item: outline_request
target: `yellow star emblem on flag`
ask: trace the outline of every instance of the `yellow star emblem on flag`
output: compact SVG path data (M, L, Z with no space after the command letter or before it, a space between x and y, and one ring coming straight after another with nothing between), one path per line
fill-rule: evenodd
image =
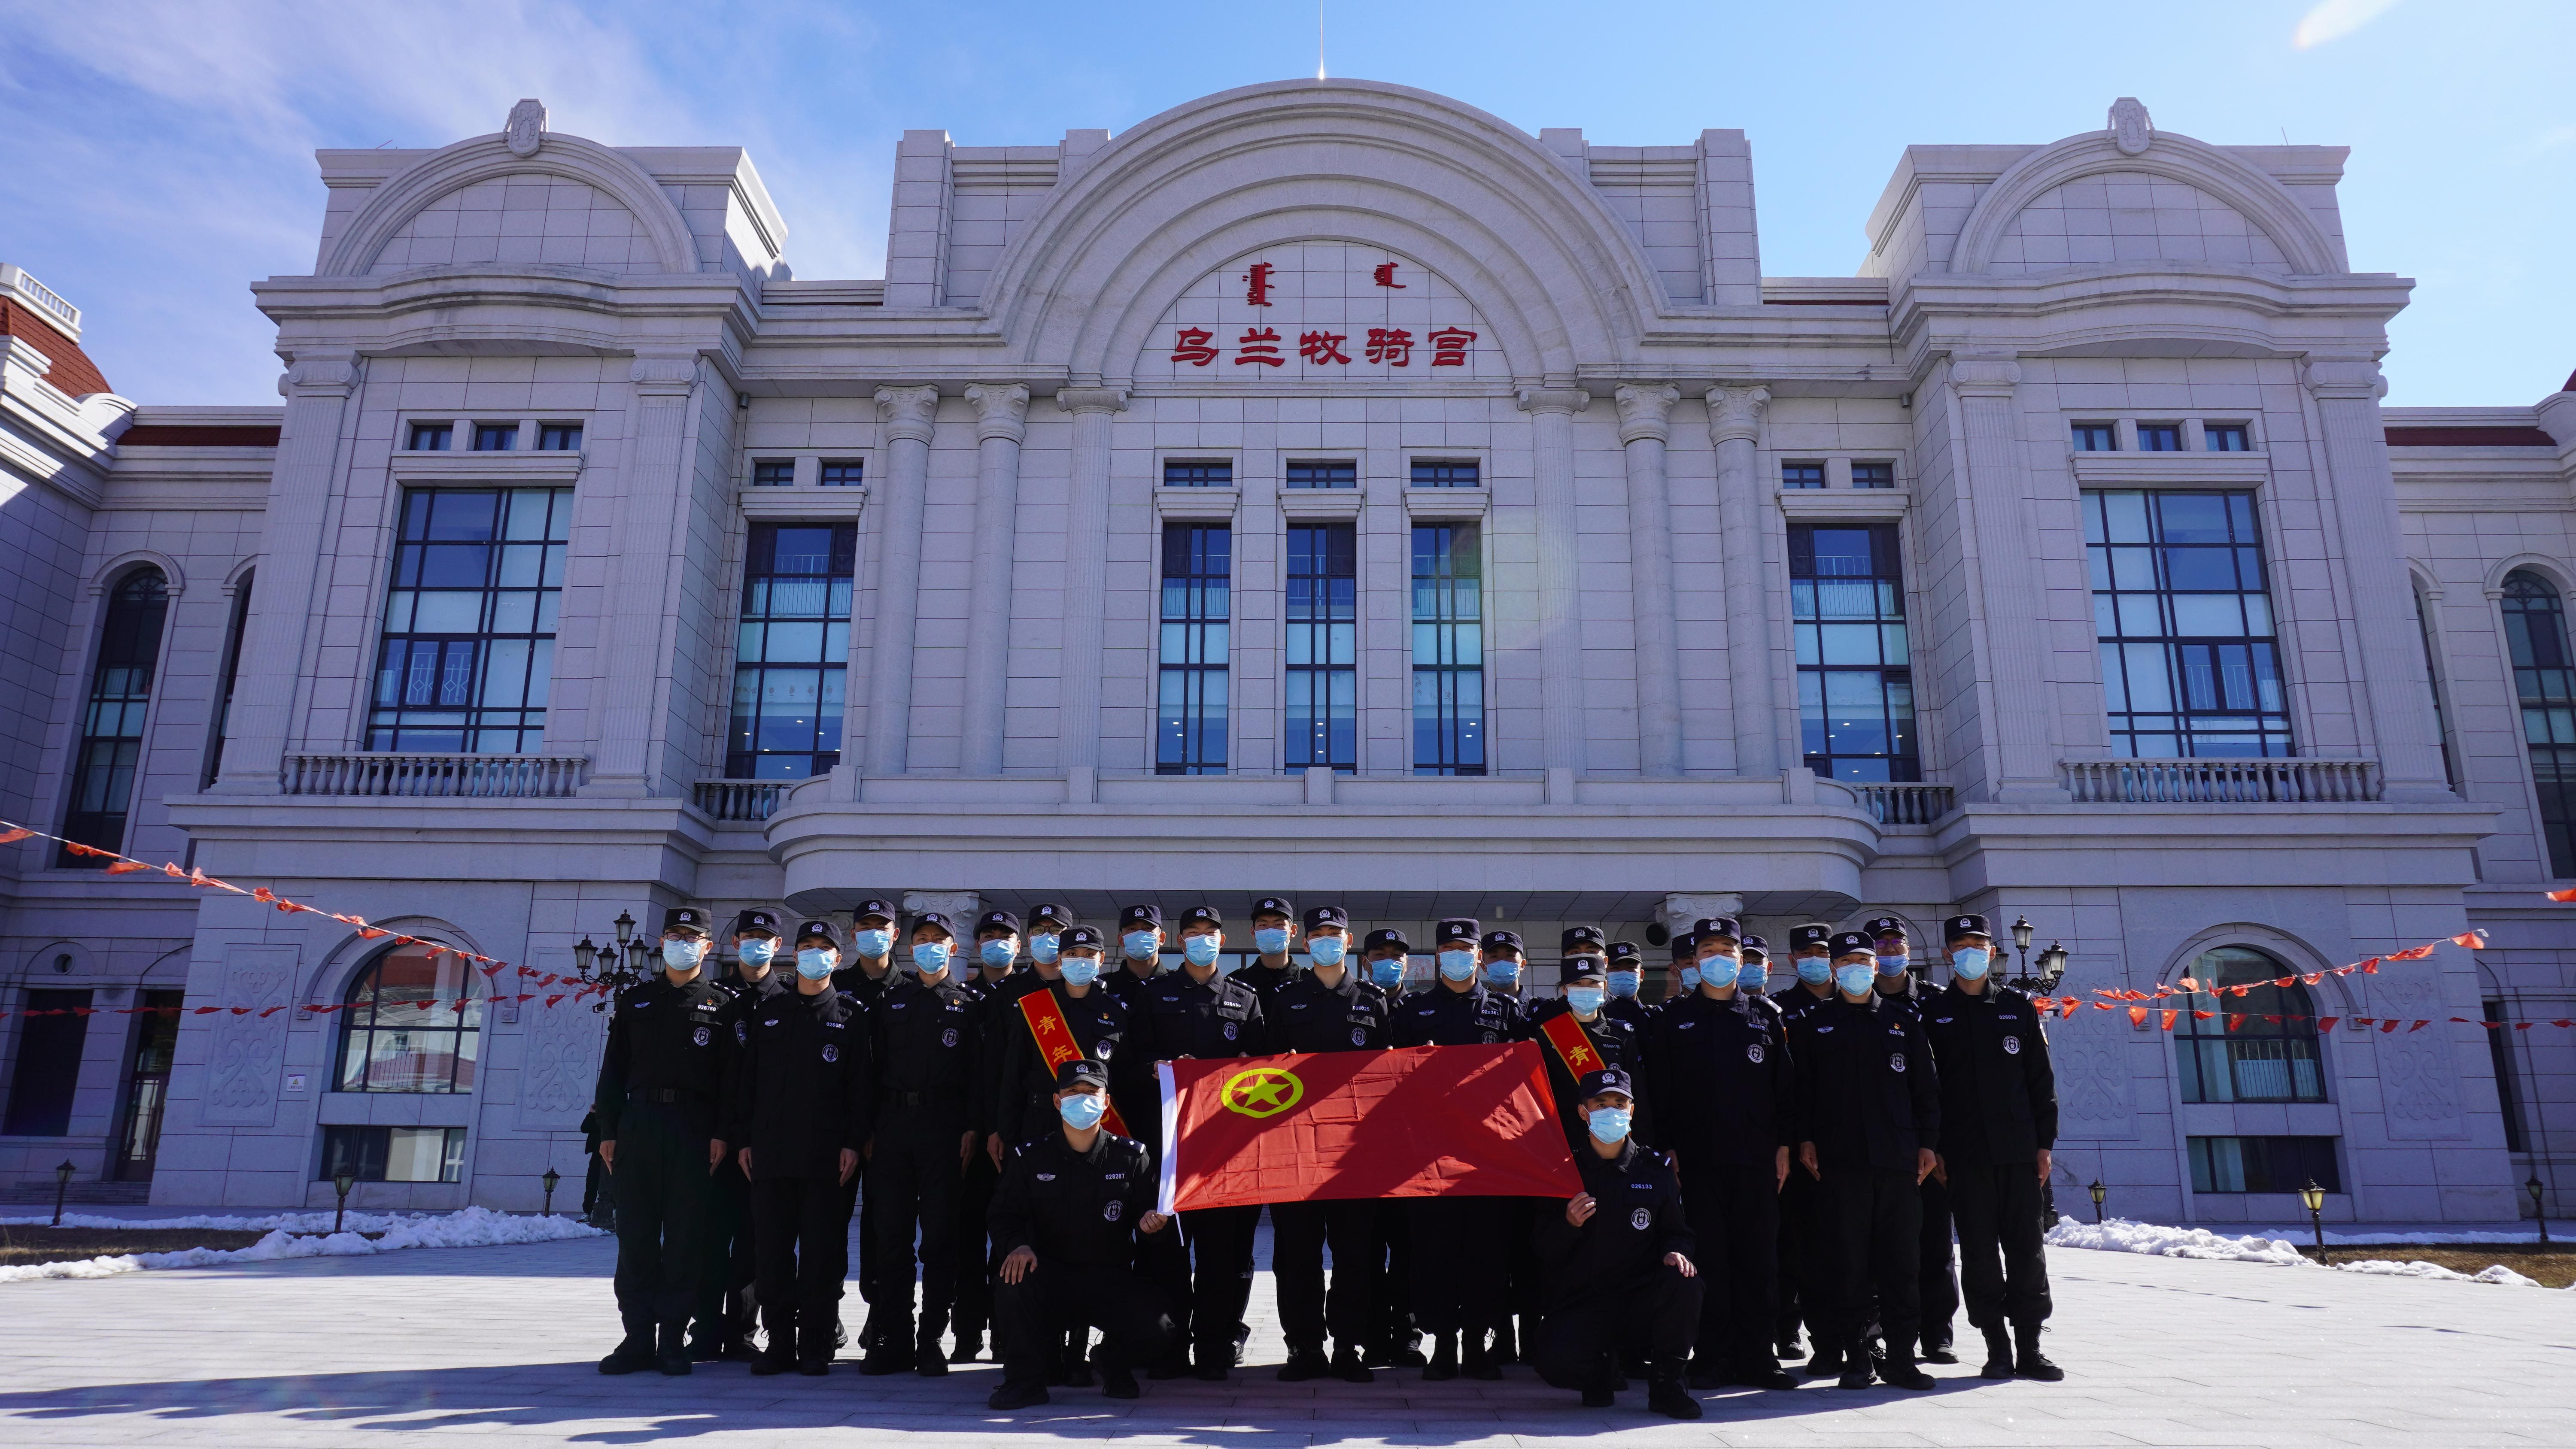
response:
M1256 1118L1277 1116L1295 1106L1303 1097L1303 1082L1291 1072L1275 1067L1257 1067L1238 1073L1226 1081L1221 1092L1223 1103L1229 1110Z

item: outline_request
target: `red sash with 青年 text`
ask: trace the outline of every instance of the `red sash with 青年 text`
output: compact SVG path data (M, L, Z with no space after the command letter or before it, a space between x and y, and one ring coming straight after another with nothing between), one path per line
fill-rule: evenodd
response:
M1581 1023L1568 1011L1553 1015L1544 1022L1541 1031L1578 1087L1586 1074L1603 1069L1604 1062Z
M1040 989L1021 998L1019 1008L1031 1033L1035 1047L1048 1069L1051 1081L1060 1072L1065 1064L1082 1058L1084 1054L1052 990ZM1114 1104L1106 1108L1103 1121L1110 1131L1121 1136L1132 1136Z

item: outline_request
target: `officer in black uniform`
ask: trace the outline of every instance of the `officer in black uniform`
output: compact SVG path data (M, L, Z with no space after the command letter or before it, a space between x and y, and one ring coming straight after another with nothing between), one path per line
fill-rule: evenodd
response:
M1118 950L1119 963L1113 968L1104 967L1104 983L1131 1012L1146 986L1162 974L1161 954L1164 942L1164 922L1158 905L1147 903L1124 907L1120 914ZM1123 1099L1117 1104L1122 1114L1128 1113L1128 1105Z
M1546 1312L1534 1360L1543 1379L1559 1387L1580 1389L1587 1409L1613 1405L1623 1349L1644 1347L1649 1361L1648 1409L1678 1419L1698 1419L1704 1411L1681 1382L1701 1316L1702 1284L1692 1257L1696 1246L1672 1163L1665 1155L1636 1141L1631 1130L1635 1087L1627 1072L1615 1068L1589 1073L1580 1085L1585 1141L1575 1155L1583 1190L1538 1216L1535 1243L1547 1276Z
M876 1376L912 1368L925 1377L943 1375L949 1362L940 1344L960 1273L958 1219L965 1165L976 1153L978 1135L969 1122L979 1051L975 997L953 982L955 932L943 913L916 915L910 937L913 971L888 989L869 1015L879 1106L869 1152L866 1189L877 1239L870 1252L880 1333L862 1371ZM978 937L1000 927L1016 939L1017 919L997 910L978 920ZM920 1320L916 1330L912 1324L915 1231L919 1241Z
M1000 1071L998 1025L1011 1004L1029 989L1040 989L1057 978L1062 932L1075 923L1068 906L1042 901L1031 908L1027 922L1027 969L1008 963L998 971L986 962L974 984L978 1069L971 1083L968 1101L971 1126L979 1133L990 1134L993 1088ZM971 1153L961 1182L961 1228L951 1363L973 1362L981 1353L991 1313L991 1270L995 1261L988 1244L988 1216L998 1180L998 1162L985 1150Z
M1671 958L1665 992L1657 1007L1684 996L1697 989L1700 978L1698 963L1699 939L1695 932L1675 934L1670 944Z
M693 1318L690 1348L694 1362L727 1359L749 1361L757 1355L751 1341L756 1327L756 1263L748 1177L730 1160L713 1175L710 1187L708 1262L702 1270ZM736 965L715 984L734 1000L737 1013L748 1017L761 999L786 989L774 962L781 941L777 914L761 907L740 911L731 934Z
M1771 1339L1777 1313L1779 1195L1788 1177L1796 1130L1796 1095L1791 1059L1776 1013L1742 989L1739 924L1731 918L1711 918L1695 934L1721 948L1699 958L1700 987L1658 1011L1646 1053L1648 1089L1658 1106L1658 1134L1679 1160L1683 1198L1701 1248L1703 1304L1690 1380L1692 1388L1713 1388L1732 1382L1763 1388L1794 1388L1797 1382L1775 1361Z
M1152 1072L1156 1063L1185 1059L1219 1059L1263 1054L1268 1031L1259 993L1217 969L1223 946L1223 921L1215 908L1199 904L1180 915L1184 967L1154 980L1139 993L1123 1055L1132 1081ZM1180 1214L1181 1237L1192 1265L1185 1322L1199 1380L1223 1382L1249 1334L1243 1320L1251 1285L1248 1242L1258 1217L1257 1208L1232 1207L1192 1210ZM1128 1115L1161 1158L1159 1109L1148 1129ZM1177 1359L1157 1366L1158 1374L1170 1374ZM1140 1085L1134 1095L1145 1101L1148 1089ZM1158 1086L1151 1097L1160 1106Z
M854 910L848 961L834 975L836 989L852 997L863 1009L870 1007L899 979L895 970L895 924L897 917L893 902L872 897L859 902Z
M1455 1379L1461 1371L1462 1338L1465 1373L1477 1379L1499 1379L1502 1370L1488 1349L1487 1335L1501 1326L1507 1306L1506 1275L1492 1271L1488 1257L1509 1231L1511 1215L1502 1198L1426 1197L1409 1204L1413 1305L1422 1327L1434 1334L1435 1348L1423 1378L1433 1381ZM1398 1005L1392 1036L1393 1046L1499 1044L1518 1040L1523 1023L1518 1001L1490 990L1477 979L1481 953L1479 923L1470 917L1442 919L1434 929L1438 964L1434 985L1404 998Z
M1375 1335L1364 1348L1363 1365L1420 1368L1427 1362L1419 1350L1413 1295L1412 1238L1413 1203L1390 1198L1373 1203L1378 1254L1373 1257L1377 1287L1373 1316ZM1367 982L1384 996L1391 1017L1387 1041L1393 1042L1392 1014L1409 994L1405 982L1411 948L1399 929L1381 928L1367 933L1360 968Z
M799 960L794 987L754 997L743 1006L746 1040L729 1099L742 1176L748 1181L766 1350L753 1364L752 1373L771 1376L792 1367L809 1376L828 1372L846 1267L846 1219L841 1208L843 1185L855 1177L872 1122L871 1056L866 1017L852 998L833 987L830 962L818 953ZM799 927L799 940L831 939L830 923L812 920Z
M731 1001L700 969L710 943L706 913L679 906L664 911L661 974L622 994L615 1004L594 1097L602 1162L610 1170L618 1207L618 1258L613 1282L625 1337L600 1364L601 1373L627 1374L649 1366L674 1376L692 1372L685 1333L703 1268L711 1175L728 1154L721 1117L741 1041Z
M1299 925L1295 905L1286 898L1274 895L1261 897L1254 904L1251 921L1256 958L1235 975L1235 979L1261 993L1266 1007L1272 996L1302 975L1290 953L1297 938Z
M1940 1071L1943 1122L1940 1153L1957 1222L1968 1317L1987 1342L1982 1377L2060 1380L2065 1375L2040 1350L2041 1327L2052 1309L2042 1238L2041 1190L2051 1170L2058 1111L2050 1053L2038 1010L2028 996L1995 980L1993 943L1983 915L1950 916L1945 924L1952 981L1924 1007L1925 1031Z
M1020 935L1017 917L1008 910L987 911L979 916L975 933L975 956L959 967L951 979L955 984L972 989L1001 980L1014 968L1020 954Z
M1797 1357L1802 1321L1813 1343L1813 1356L1800 1370L1811 1375L1841 1374L1841 1347L1831 1336L1832 1258L1822 1231L1814 1176L1802 1170L1792 1170L1781 1194L1779 1242L1779 1302L1773 1351L1781 1362ZM1833 998L1829 924L1807 923L1791 929L1789 979L1771 999L1786 1038L1793 1039L1797 1019Z
M1350 1199L1272 1204L1273 1270L1288 1358L1277 1376L1284 1381L1305 1381L1330 1373L1351 1382L1369 1383L1375 1377L1364 1361L1364 1347L1379 1340L1374 1320L1382 1246L1377 1242L1378 1201ZM1347 919L1339 907L1312 907L1304 918L1312 967L1265 998L1263 1009L1270 1033L1264 1051L1275 1054L1378 1050L1389 1042L1390 997L1359 978L1346 957ZM1333 1273L1327 1293L1324 1254L1329 1241ZM1329 1360L1323 1348L1328 1327L1335 1351Z
M1165 1232L1169 1220L1154 1209L1157 1174L1145 1146L1101 1126L1109 1076L1103 1064L1087 1059L1066 1062L1053 1097L1060 1127L1012 1149L993 1206L989 1235L1003 1255L997 1269L995 1328L1005 1378L987 1401L997 1411L1049 1402L1048 1381L1065 1377L1058 1359L1068 1335L1079 1343L1093 1324L1105 1330L1098 1361L1104 1396L1123 1400L1141 1396L1132 1367L1161 1353L1174 1328L1157 1289L1131 1268L1138 1237Z
M1748 931L1741 938L1738 986L1752 1001L1777 1018L1778 1009L1769 996L1770 982L1767 939Z
M1940 1364L1955 1364L1952 1325L1960 1298L1952 1251L1952 1216L1945 1170L1936 1164L1934 1173L1921 1184L1922 1214L1918 1263L1921 1361ZM1911 953L1905 924L1899 916L1883 915L1867 921L1862 928L1871 936L1877 959L1875 985L1882 997L1903 1006L1921 1027L1923 1009L1930 996L1929 963L1915 960Z
M1940 1132L1939 1087L1927 1045L1908 1012L1874 992L1875 958L1869 935L1844 931L1831 938L1837 998L1802 1015L1792 1028L1791 1049L1802 1109L1798 1162L1815 1177L1838 1279L1832 1302L1834 1337L1846 1354L1839 1387L1858 1390L1871 1384L1873 1367L1867 1346L1867 1303L1874 1287L1887 1351L1877 1373L1893 1386L1926 1390L1936 1383L1916 1365L1920 1183L1934 1168Z
M1585 1140L1581 1084L1592 1073L1615 1066L1628 1074L1632 1082L1643 1085L1646 1039L1641 1025L1607 1013L1606 957L1584 952L1563 958L1559 967L1561 994L1558 998L1525 1003L1521 1038L1538 1043L1553 1096L1571 1148L1581 1149ZM1558 1044L1549 1024L1560 1017L1570 1018L1582 1038L1569 1049ZM1634 1106L1642 1133L1654 1134L1654 1121L1644 1107L1648 1096Z

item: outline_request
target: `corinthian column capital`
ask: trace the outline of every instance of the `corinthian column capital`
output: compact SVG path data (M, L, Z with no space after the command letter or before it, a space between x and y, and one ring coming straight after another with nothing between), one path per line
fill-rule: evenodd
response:
M1645 439L1669 442L1668 422L1671 409L1679 401L1680 389L1672 385L1629 383L1616 388L1614 396L1620 415L1619 439L1623 445Z
M1771 397L1767 387L1759 385L1721 386L1708 389L1705 399L1709 412L1709 429L1712 442L1720 444L1734 440L1758 441L1762 421Z
M888 440L905 439L927 443L933 437L935 415L939 400L938 390L931 386L881 387L874 394Z
M1017 443L1025 440L1026 415L1030 400L1029 388L1019 384L994 386L978 384L967 388L964 397L978 411L977 436L979 442L999 438Z

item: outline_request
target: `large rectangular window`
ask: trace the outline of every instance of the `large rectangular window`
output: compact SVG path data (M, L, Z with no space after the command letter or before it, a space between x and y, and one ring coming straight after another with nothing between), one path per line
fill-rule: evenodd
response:
M2489 1028L2485 1033L2488 1040L2491 1067L2496 1080L2505 1145L2509 1152L2526 1152L2518 1077L2513 1063L2511 1038L2520 1034L2514 1031ZM2482 1001L2482 1018L2492 1023L2508 1020L2508 1004L2503 998L2487 998Z
M2448 735L2447 712L2444 705L2444 686L2431 611L2422 592L2412 591L2423 650L2427 688L2447 783L2456 789L2459 779Z
M1293 524L1287 530L1287 594L1285 767L1292 772L1319 765L1345 771L1356 770L1356 608L1355 528L1351 523Z
M536 752L542 741L572 496L572 489L410 489L404 498L368 736L369 750L508 754Z
M1819 776L1848 781L1910 782L1921 779L1910 672L1910 659L1897 531L1892 524L1836 526L1799 524L1790 528L1790 574L1804 763Z
M2187 1138L2195 1193L2294 1193L2311 1181L2330 1192L2341 1192L2333 1137L2248 1137L2226 1136Z
M2086 491L2083 506L2112 747L2117 755L2139 758L2290 756L2293 745L2251 493Z
M167 581L158 569L143 567L127 575L114 589L104 616L97 658L85 710L62 834L70 841L112 852L121 851L143 753L145 725L168 604ZM57 846L56 865L64 868L104 868L106 861L94 856L76 856L65 846Z
M0 1132L13 1136L68 1136L79 1070L84 1052L89 1017L78 1013L92 1007L91 990L36 989L26 992L10 1093Z
M450 1127L327 1126L325 1131L317 1181L330 1181L344 1171L360 1182L459 1183L466 1128Z
M801 779L826 772L839 763L855 556L855 524L752 524L746 565L726 769L728 779Z
M1481 488L1480 461L1475 459L1416 459L1411 462L1410 486L1417 488Z
M1173 523L1165 525L1160 622L1156 773L1169 775L1225 773L1227 763L1227 672L1229 648L1231 529L1227 524Z
M240 662L246 632L255 573L245 573L236 588L228 626L227 639L210 742L201 776L201 788L213 786L220 774L223 754L228 736L229 717L238 681Z
M1414 670L1414 772L1418 775L1484 775L1487 769L1482 632L1481 563L1478 526L1471 523L1416 523L1412 529L1412 618Z
M2576 878L2576 652L2571 652L2563 598L2554 585L2531 569L2515 569L2505 580L2501 604L2511 664L2535 788L2542 836L2553 879Z
M1222 459L1210 460L1171 459L1164 463L1162 487L1232 487L1234 482L1231 461Z
M1356 487L1356 462L1349 460L1293 460L1286 464L1286 486L1291 489L1347 489Z

